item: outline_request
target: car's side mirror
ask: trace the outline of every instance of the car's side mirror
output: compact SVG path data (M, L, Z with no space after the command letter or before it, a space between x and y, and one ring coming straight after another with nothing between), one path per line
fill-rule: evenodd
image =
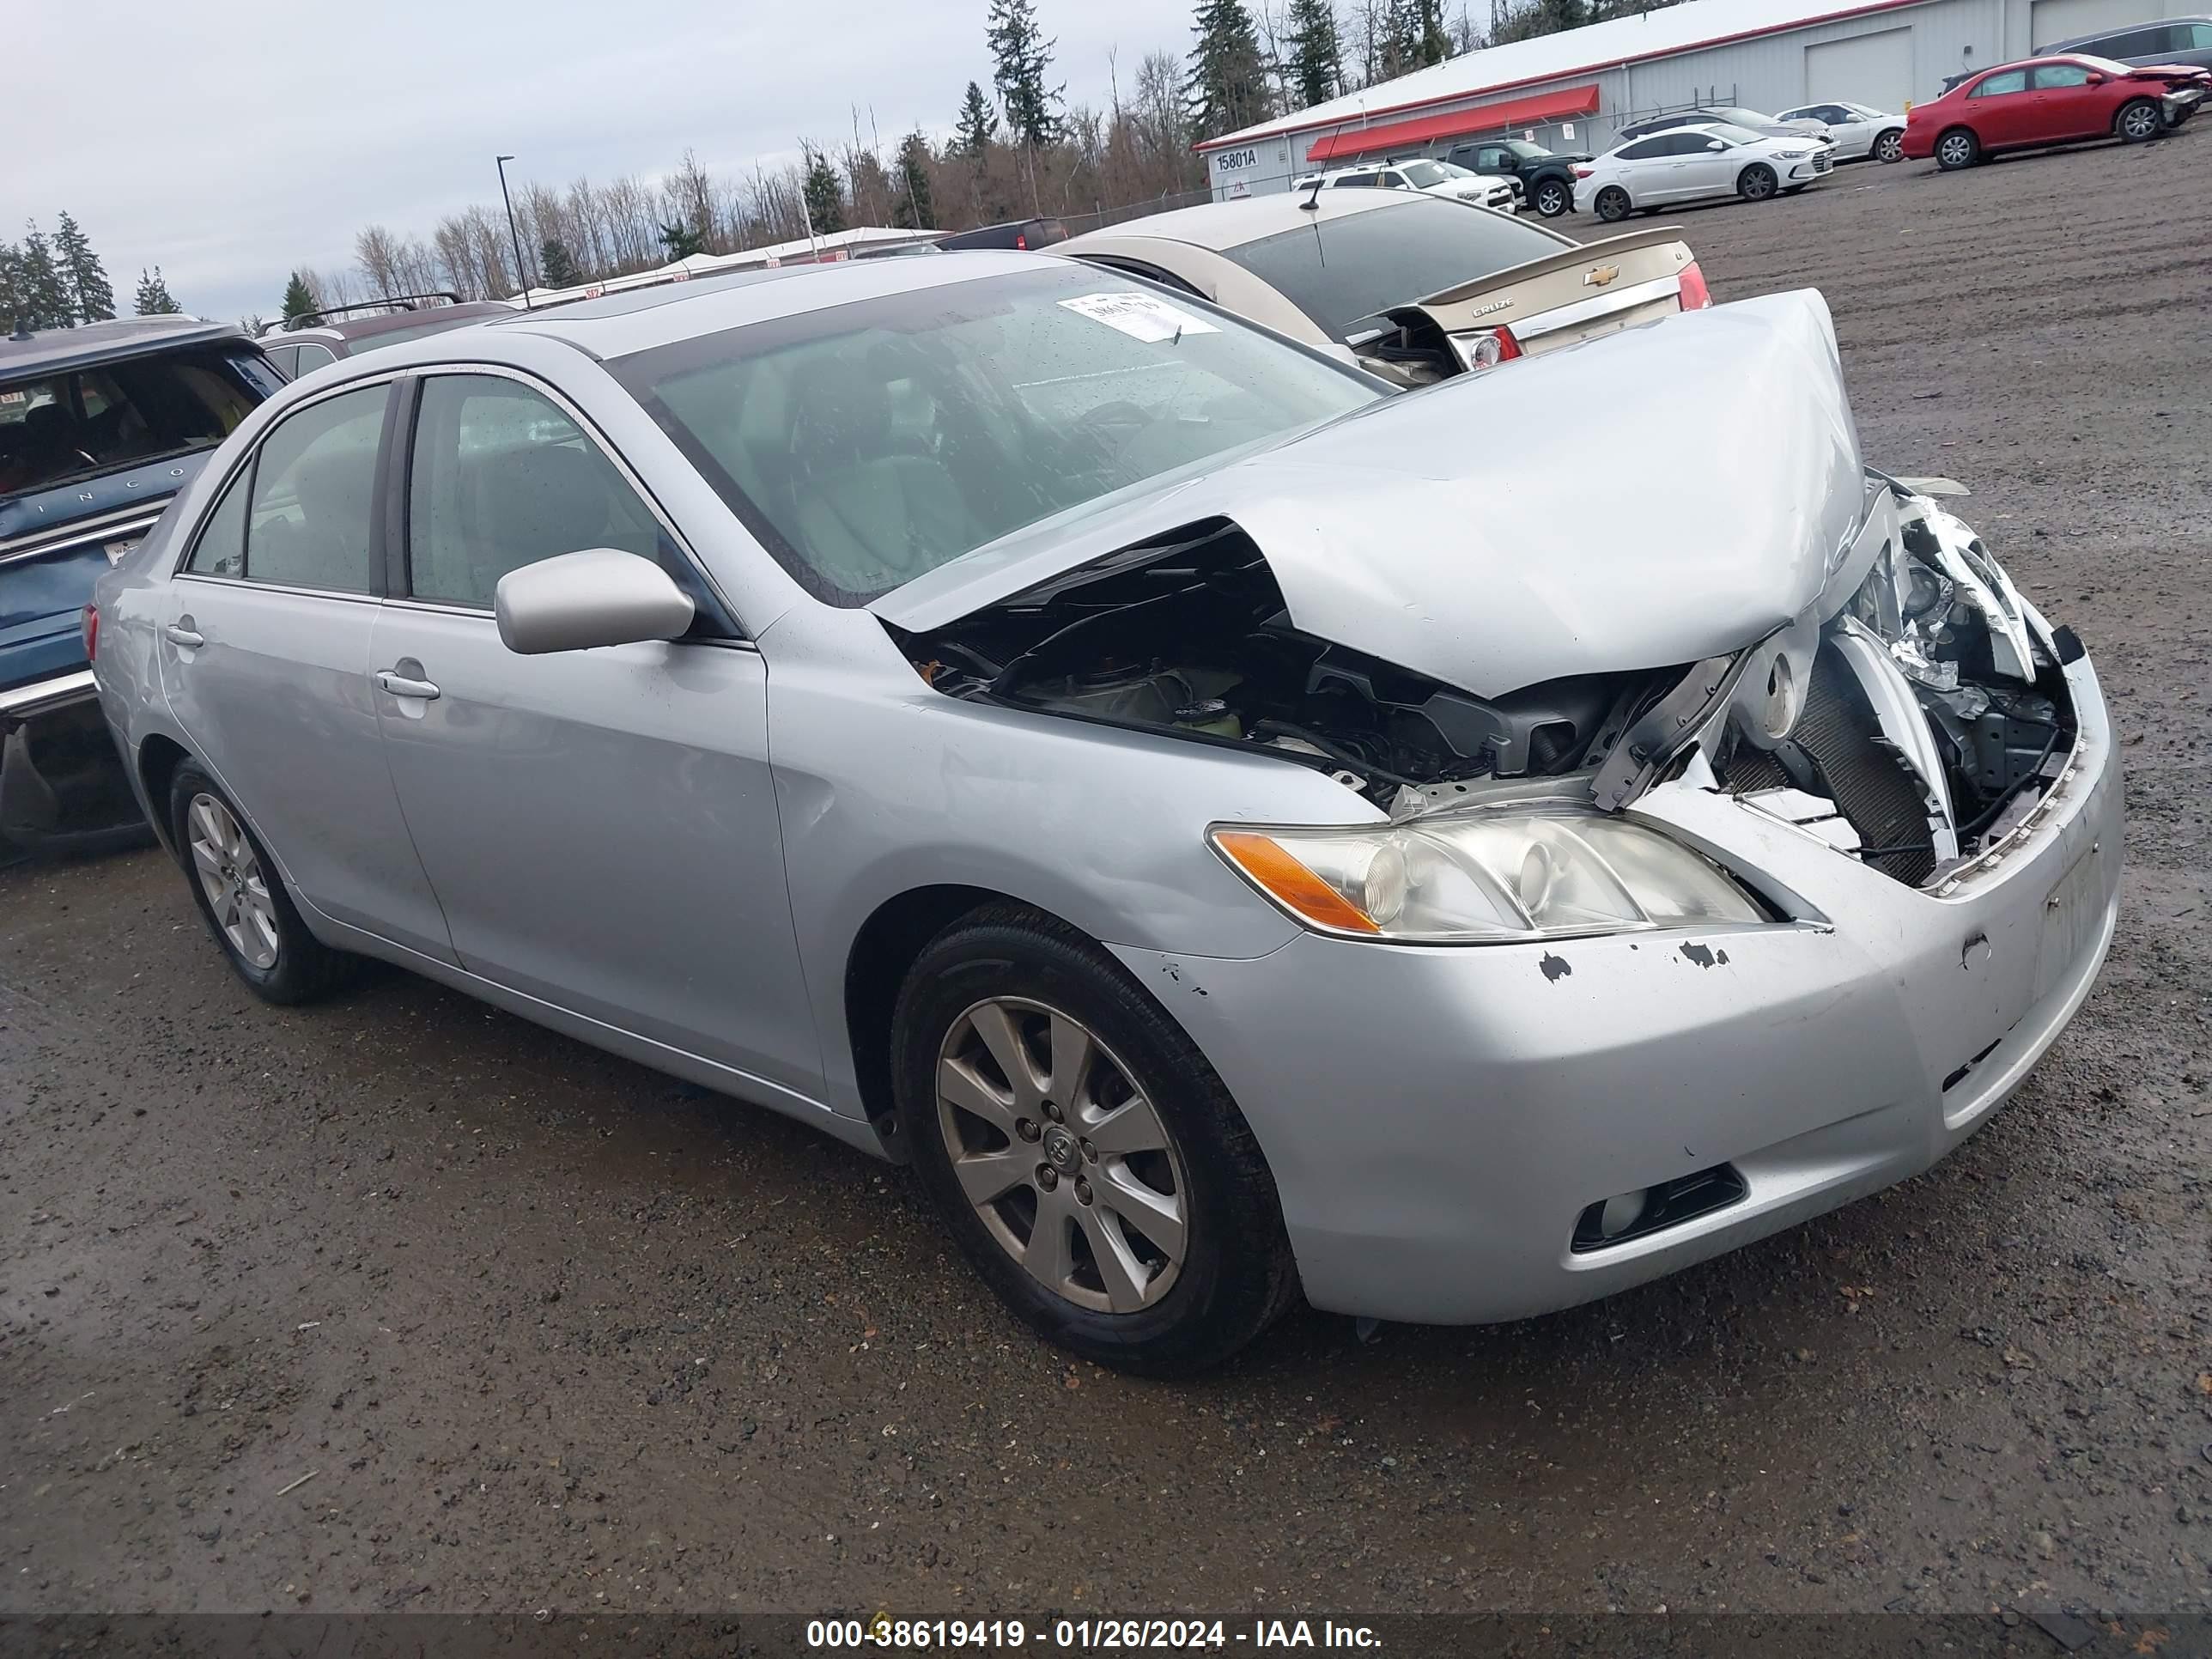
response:
M538 654L676 638L690 629L695 616L695 604L657 563L636 555L609 548L595 548L554 556L512 570L501 578L495 592L495 611L501 638L508 649L520 654Z
M1727 147L1722 140L1714 139L1708 142L1706 148L1710 151L1717 152L1724 150Z
M2100 86L2106 83L2106 77L2102 74L2092 72L2087 78L2087 84L2090 86Z

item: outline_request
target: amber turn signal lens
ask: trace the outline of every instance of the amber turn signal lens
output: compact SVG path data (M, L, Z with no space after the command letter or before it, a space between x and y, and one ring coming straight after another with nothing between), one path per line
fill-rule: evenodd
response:
M1343 932L1376 934L1382 932L1374 921L1270 837L1249 832L1223 830L1213 836L1216 844L1243 873L1286 908L1318 926Z

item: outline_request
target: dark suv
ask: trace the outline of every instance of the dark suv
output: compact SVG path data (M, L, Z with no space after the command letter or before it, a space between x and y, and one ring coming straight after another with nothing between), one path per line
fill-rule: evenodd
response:
M210 454L283 381L236 325L168 316L122 319L0 338L0 862L44 845L90 846L143 835L143 823L100 716L88 660L93 622L82 616L96 576L134 547Z
M2165 19L2064 40L2035 48L2038 56L2071 52L2107 58L2136 67L2181 63L2212 70L2212 15Z
M491 318L514 316L514 307L496 301L460 301L456 295L442 293L398 296L308 314L297 327L273 330L257 341L264 354L288 379L295 379L334 361ZM370 310L380 314L356 317L349 313Z
M1574 165L1589 161L1589 154L1559 155L1526 139L1493 139L1461 144L1449 151L1444 159L1477 173L1512 179L1519 201L1544 217L1555 217L1573 210Z

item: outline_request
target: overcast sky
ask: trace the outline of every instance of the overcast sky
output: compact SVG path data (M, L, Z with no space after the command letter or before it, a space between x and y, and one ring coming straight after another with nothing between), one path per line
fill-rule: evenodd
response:
M5 0L9 129L0 170L0 240L17 240L28 216L49 229L67 209L88 233L126 312L141 269L157 264L185 309L219 319L276 313L287 272L296 264L336 270L350 265L353 233L370 222L427 236L441 215L499 197L494 155L513 153L508 176L556 183L673 171L687 145L717 174L789 160L803 136L830 145L849 138L851 104L872 112L887 146L916 123L946 132L969 79L991 86L982 0L549 0L497 7L476 0ZM1070 101L1104 103L1112 50L1125 94L1146 51L1188 49L1192 0L1036 0Z

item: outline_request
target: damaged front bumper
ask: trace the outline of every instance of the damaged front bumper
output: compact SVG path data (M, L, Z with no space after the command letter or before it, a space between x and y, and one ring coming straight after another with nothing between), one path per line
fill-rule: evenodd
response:
M1254 961L1194 960L1123 949L1124 965L1158 987L1250 1116L1276 1179L1308 1299L1327 1310L1419 1322L1480 1323L1523 1317L1594 1299L1715 1255L1924 1170L1990 1118L2087 997L2108 946L2117 911L2121 852L2121 779L2094 668L2081 657L2064 669L2080 734L2062 789L1999 860L1962 872L1943 896L1900 884L1727 793L1681 781L1652 789L1630 810L1790 897L1806 919L1784 925L1465 949L1367 944L1310 934ZM1595 1206L1723 1169L1738 1185L1719 1206L1612 1244L1577 1248L1576 1232Z

